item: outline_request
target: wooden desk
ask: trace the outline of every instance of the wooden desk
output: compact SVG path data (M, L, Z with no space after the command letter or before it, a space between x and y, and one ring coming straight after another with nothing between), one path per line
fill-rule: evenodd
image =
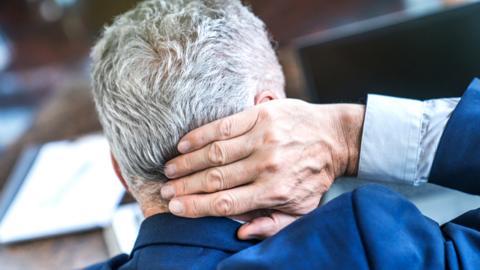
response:
M24 243L7 246L0 246L0 265L2 269L14 270L37 269L43 269L47 270L58 269L78 269L94 263L102 261L108 258L107 250L103 238L102 232L98 230L96 231L88 232Z
M90 93L88 82L76 81L69 85L56 90L54 96L40 108L37 118L29 131L13 145L7 149L0 159L0 189L2 188L18 156L27 145L43 143L49 141L66 139L101 130ZM101 230L82 233L6 246L0 246L0 268L12 270L17 269L77 269L109 258Z

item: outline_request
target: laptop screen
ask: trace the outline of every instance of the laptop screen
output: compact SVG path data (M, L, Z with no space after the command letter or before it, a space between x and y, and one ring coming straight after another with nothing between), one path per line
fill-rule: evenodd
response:
M480 75L480 2L418 16L389 16L307 37L297 43L298 52L312 101L320 103L343 102L359 102L364 101L367 93L374 93L422 99L441 97L461 96L472 79Z

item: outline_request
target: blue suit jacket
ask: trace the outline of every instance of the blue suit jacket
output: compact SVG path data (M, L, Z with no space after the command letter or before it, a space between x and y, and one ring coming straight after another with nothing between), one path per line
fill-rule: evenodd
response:
M324 206L301 218L276 235L260 243L239 241L234 234L240 225L233 221L221 218L185 219L166 214L151 217L143 223L134 250L130 256L120 255L104 263L93 266L89 269L316 269L480 269L480 209L474 210L442 226L423 216L416 207L401 196L382 187L373 185L364 187L343 195ZM475 80L470 86L449 121L442 137L431 172L432 182L480 195L480 80Z

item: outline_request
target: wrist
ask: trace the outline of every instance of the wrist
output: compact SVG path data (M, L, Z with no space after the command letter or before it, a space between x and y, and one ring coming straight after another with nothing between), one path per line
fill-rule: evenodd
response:
M356 176L358 173L360 150L363 127L365 112L365 105L347 104L338 105L340 129L341 138L340 142L344 144L344 152L343 157L344 171L340 175L351 176Z

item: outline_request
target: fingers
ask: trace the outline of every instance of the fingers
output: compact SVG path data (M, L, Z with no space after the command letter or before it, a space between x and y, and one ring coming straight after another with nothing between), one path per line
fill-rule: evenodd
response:
M266 208L259 201L255 199L262 192L259 188L252 185L248 185L233 189L210 194L200 195L189 195L172 199L169 204L169 209L174 215L193 218L208 216L233 216L249 212L255 209Z
M251 144L251 138L244 136L240 136L230 140L214 142L203 148L190 153L179 156L167 162L165 170L166 176L170 178L178 178L208 168L228 164L244 158L250 155L254 150L253 142Z
M243 240L256 239L264 239L274 235L300 217L296 216L290 215L277 211L270 214L272 215L257 218L248 223L244 224L237 233L238 238Z
M247 184L253 181L257 176L256 163L256 159L245 159L238 162L230 164L225 166L212 168L178 179L169 181L162 187L161 191L162 199L169 200L176 196L181 196L200 193L211 193Z
M207 124L190 132L181 139L178 145L178 149L180 153L187 153L201 148L215 141L230 139L241 135L253 128L257 120L258 114L256 108L252 108L239 113Z

